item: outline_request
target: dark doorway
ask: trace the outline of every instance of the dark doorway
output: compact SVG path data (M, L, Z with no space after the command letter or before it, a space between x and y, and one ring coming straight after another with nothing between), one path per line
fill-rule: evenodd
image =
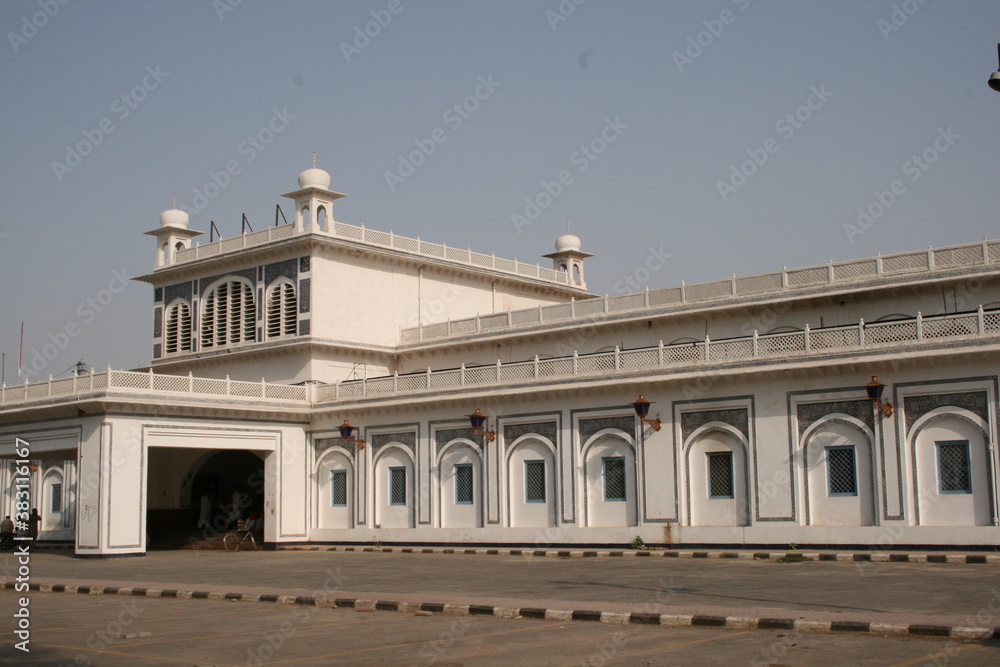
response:
M213 544L239 519L245 519L252 511L263 517L264 501L264 461L252 452L241 450L216 451L205 459L190 478L190 504L185 502L178 510L151 510L147 517L149 543L147 549L203 548Z

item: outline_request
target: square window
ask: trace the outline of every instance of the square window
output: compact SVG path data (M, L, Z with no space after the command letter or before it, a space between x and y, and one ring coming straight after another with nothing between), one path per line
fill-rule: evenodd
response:
M541 460L533 460L531 461L525 461L525 486L526 502L530 503L539 502L546 503L545 462Z
M829 492L830 496L838 496L857 495L857 477L855 455L855 448L852 446L826 447Z
M454 466L455 492L455 500L456 504L473 504L474 500L473 471L473 466L470 464L460 464Z
M707 454L708 459L709 493L709 498L734 498L733 467L732 452L712 452Z
M336 470L331 473L332 498L331 502L332 506L343 507L347 505L347 473L343 470Z
M391 467L389 470L389 501L390 505L406 505L406 467Z
M605 501L626 501L626 495L625 461L623 457L603 458L604 486L604 497Z
M50 512L55 513L61 513L62 509L62 483L51 484L50 501Z
M936 442L940 491L942 494L955 493L972 493L971 480L969 446L968 441Z

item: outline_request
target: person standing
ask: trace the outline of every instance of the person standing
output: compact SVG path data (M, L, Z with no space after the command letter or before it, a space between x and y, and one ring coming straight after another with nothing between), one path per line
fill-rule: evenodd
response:
M41 518L37 511L37 508L33 508L31 513L28 518L28 536L32 541L37 540L39 532L39 527Z

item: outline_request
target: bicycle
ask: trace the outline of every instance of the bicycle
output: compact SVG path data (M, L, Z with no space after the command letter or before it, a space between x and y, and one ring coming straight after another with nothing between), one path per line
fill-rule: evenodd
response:
M256 542L253 536L253 532L249 530L234 529L228 532L223 539L223 543L227 551L236 551L243 547L249 546L254 551L258 550Z

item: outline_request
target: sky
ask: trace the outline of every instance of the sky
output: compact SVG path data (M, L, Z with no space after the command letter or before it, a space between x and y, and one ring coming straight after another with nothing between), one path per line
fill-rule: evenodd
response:
M277 203L291 216L289 193L313 159L332 176L331 189L350 195L334 205L335 220L544 265L556 237L568 228L583 240L588 290L600 295L671 286L1000 237L997 157L1000 153L1000 95L986 85L997 65L1000 2L949 0L616 0L400 0L348 1L288 0L1 0L0 21L0 343L7 385L63 376L81 359L97 369L142 367L151 358L152 287L130 279L153 271L156 240L146 235L173 201L191 213L191 228L207 231L212 220L225 238L239 234L244 213L255 231L273 223ZM24 326L22 379L16 372L22 321Z

